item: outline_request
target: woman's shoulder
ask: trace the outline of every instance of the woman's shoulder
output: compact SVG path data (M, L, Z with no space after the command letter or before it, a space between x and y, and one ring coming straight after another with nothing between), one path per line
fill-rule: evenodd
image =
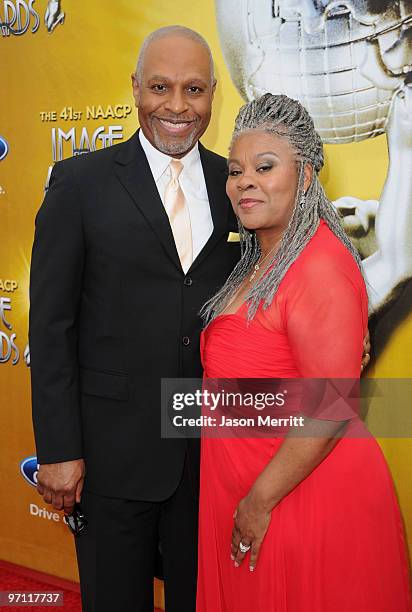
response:
M347 267L359 270L357 263L352 254L340 239L329 227L325 221L321 219L318 227L314 235L301 253L301 263L306 266L321 264L325 266L337 267Z
M334 233L322 218L315 233L301 253L294 264L290 269L291 277L298 275L308 280L314 280L321 287L323 283L335 278L344 277L349 280L355 285L360 287L364 285L362 274L352 254L341 240Z

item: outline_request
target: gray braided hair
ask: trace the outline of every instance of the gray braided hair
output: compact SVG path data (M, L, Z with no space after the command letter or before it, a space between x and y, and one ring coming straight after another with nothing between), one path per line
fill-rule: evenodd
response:
M342 242L353 256L360 270L362 271L360 256L343 229L339 214L327 198L318 177L319 172L324 164L323 146L320 136L315 130L313 121L306 109L297 101L285 95L273 95L268 93L244 105L237 116L231 146L239 135L247 131L256 130L286 138L295 149L300 167L295 202L291 218L282 238L278 251L272 256L267 265L267 271L251 289L245 298L248 305L247 320L252 320L262 302L265 309L270 305L281 282L290 267L298 257L317 230L320 219L324 219L330 229ZM255 233L246 229L238 219L241 249L241 258L223 286L214 296L205 303L200 312L206 325L221 312L225 309L261 255L260 247ZM304 168L306 163L310 163L314 170L312 180L306 194L304 206L300 205L304 194Z

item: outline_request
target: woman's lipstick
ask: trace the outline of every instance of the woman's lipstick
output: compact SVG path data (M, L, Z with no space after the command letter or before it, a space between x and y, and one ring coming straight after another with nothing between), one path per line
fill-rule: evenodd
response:
M251 198L242 198L237 205L243 209L249 209L262 202L263 201Z

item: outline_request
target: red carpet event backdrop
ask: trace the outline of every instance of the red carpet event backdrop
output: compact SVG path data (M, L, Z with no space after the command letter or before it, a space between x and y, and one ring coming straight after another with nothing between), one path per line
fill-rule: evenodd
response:
M202 141L206 146L226 155L234 118L242 102L268 91L287 94L301 100L311 113L326 146L326 165L321 177L329 197L345 216L345 224L364 260L367 282L379 271L380 286L371 296L378 313L372 323L375 358L367 374L370 378L389 379L410 379L412 370L412 289L407 281L412 273L412 86L412 0L373 3L351 0L343 3L275 0L158 0L147 4L133 0L75 2L71 0L0 0L0 37L3 85L0 106L0 356L1 419L0 436L2 483L0 494L0 555L2 559L75 581L77 576L73 542L60 513L45 504L35 490L37 466L31 421L28 332L29 270L35 215L41 203L54 162L116 144L128 138L138 127L130 80L140 45L147 34L161 26L179 23L199 31L210 42L215 58L218 83L212 122ZM378 438L393 473L410 543L412 539L411 439L398 436ZM404 419L396 394L380 413L369 410L370 423L375 419ZM107 453L121 452L114 439ZM400 291L396 291L401 276L404 281ZM156 600L161 603L160 588Z

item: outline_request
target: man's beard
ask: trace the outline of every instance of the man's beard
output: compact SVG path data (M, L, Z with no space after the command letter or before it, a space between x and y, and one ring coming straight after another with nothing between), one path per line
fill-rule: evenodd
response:
M163 153L172 157L178 155L182 155L189 151L194 145L196 141L196 130L194 130L183 140L173 140L166 142L158 132L155 126L152 124L152 130L155 144L157 149Z

